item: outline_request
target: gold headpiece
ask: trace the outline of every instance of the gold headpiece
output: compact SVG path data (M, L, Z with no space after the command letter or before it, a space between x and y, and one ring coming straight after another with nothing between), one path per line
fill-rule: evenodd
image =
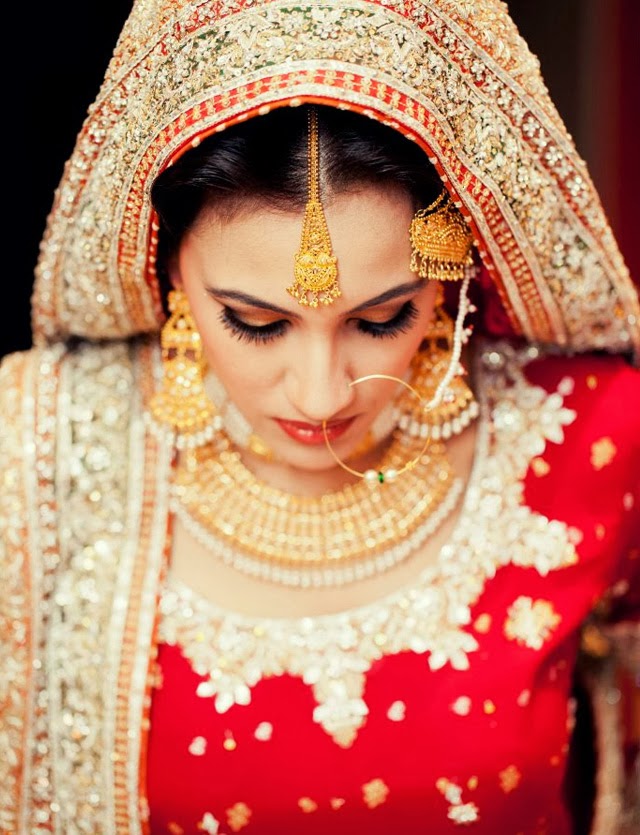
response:
M472 235L460 212L451 201L445 188L432 204L416 213L411 223L410 234L412 249L410 268L421 277L436 280L460 280L464 278L465 268L472 265Z
M286 289L302 305L307 305L314 308L321 304L328 305L341 295L337 282L337 260L332 251L328 228L319 195L319 146L316 108L311 107L309 113L309 148L308 152L309 170L308 183L309 197L305 209L300 247L295 257L294 274L294 283Z

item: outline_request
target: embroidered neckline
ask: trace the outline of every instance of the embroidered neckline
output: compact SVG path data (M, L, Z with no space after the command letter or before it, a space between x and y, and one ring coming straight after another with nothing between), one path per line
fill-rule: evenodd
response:
M161 598L160 641L179 646L195 672L206 678L197 687L199 697L214 698L216 711L224 713L235 704L245 705L251 702L251 687L264 677L290 673L312 687L317 704L313 718L344 748L353 742L366 717L368 708L362 699L366 674L375 660L407 650L428 654L426 661L434 672L448 664L459 671L469 669L469 657L478 647L475 637L464 629L471 622L471 609L498 568L509 564L536 568L541 575L575 563L577 558L565 524L537 514L521 503L524 476L532 458L542 453L548 441L562 442L563 426L572 422L576 413L564 408L561 393L549 393L525 380L521 367L533 356L530 348L517 352L507 346L494 347L482 353L481 413L476 454L463 501L463 509L451 536L432 565L427 566L413 582L377 600L345 611L300 618L256 617L227 611L172 577ZM478 536L478 524L491 529L491 537Z

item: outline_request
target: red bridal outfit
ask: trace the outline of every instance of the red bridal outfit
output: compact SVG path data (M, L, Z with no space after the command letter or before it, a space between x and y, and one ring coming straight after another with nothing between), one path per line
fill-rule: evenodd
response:
M637 617L640 610L639 440L628 417L640 406L638 375L620 360L587 358L528 359L527 354L491 346L480 355L479 387L483 397L476 458L457 527L437 560L416 582L365 607L320 617L298 619L246 617L224 610L177 581L164 589L160 604L160 644L151 710L148 785L153 832L342 833L450 833L464 826L477 833L571 833L572 786L568 782L570 740L578 709L572 683L582 624L602 596L616 616ZM578 790L583 802L590 792L586 782Z
M0 517L0 831L10 833L357 833L553 833L634 831L633 677L637 667L639 588L639 376L633 365L640 348L639 301L586 170L547 95L534 60L498 0L395 2L151 2L137 0L57 190L42 246L33 301L34 348L3 361ZM168 575L174 442L150 431L144 416L162 375L157 335L165 319L156 274L157 222L148 195L155 176L207 136L275 109L307 102L349 109L384 122L422 147L473 231L481 313L472 342L480 413L474 464L454 531L433 565L411 584L357 609L302 619L249 617L218 607ZM578 665L586 690L573 689Z

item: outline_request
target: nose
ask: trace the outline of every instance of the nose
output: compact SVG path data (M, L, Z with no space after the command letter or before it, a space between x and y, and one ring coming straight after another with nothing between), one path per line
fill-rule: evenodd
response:
M352 379L349 373L348 363L330 339L318 338L305 341L290 359L290 363L286 375L286 395L301 419L311 422L319 422L330 419L347 409L355 395L355 389L349 385Z

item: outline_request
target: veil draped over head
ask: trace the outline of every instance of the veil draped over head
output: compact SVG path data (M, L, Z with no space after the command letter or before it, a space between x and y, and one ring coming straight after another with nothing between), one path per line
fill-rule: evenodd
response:
M148 195L154 178L178 156L210 134L278 107L313 102L354 110L391 126L422 146L473 230L480 260L506 311L510 330L533 342L575 350L640 351L640 312L637 295L587 171L542 83L538 63L519 35L501 0L266 0L137 0L122 32L97 99L90 109L54 200L37 266L33 310L33 336L38 345L77 336L95 339L128 337L158 330L165 319L154 267L158 231Z

